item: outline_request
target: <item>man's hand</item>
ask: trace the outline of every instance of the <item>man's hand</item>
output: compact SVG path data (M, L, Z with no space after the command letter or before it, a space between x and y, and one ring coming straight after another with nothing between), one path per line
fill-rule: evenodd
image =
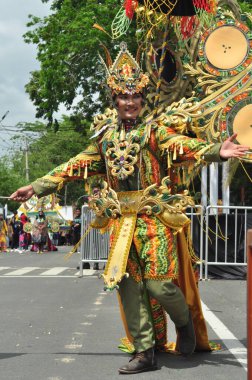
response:
M35 193L33 188L31 185L27 185L27 186L22 187L17 190L17 191L12 194L11 193L10 199L11 199L18 202L24 202L31 198Z
M222 159L226 159L236 157L241 157L245 155L250 148L247 146L239 145L232 142L234 141L237 136L237 134L233 134L233 135L225 140L222 145L220 151L220 156Z

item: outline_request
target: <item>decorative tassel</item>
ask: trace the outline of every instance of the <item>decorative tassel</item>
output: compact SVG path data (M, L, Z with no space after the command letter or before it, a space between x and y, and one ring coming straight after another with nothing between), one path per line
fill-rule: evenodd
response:
M87 179L88 175L88 165L86 161L85 165L84 174L84 179Z
M186 183L186 168L184 167L182 167L182 174L183 172L182 177L184 179L182 179L184 186Z
M167 153L167 164L169 170L171 168L170 153L168 148Z
M149 140L151 133L151 125L150 123L147 127L147 134Z
M81 165L79 163L78 170L78 176L82 175L81 174Z
M182 155L184 153L183 150L183 145L182 140L180 144L179 154Z
M124 142L126 139L126 133L124 127L122 126L120 133L119 141L122 142Z
M71 164L69 172L69 176L72 177L73 175L73 165Z
M174 162L177 158L177 152L176 145L174 145L173 156L173 160Z
M179 166L177 173L177 181L178 185L181 185L182 181L181 180L180 168Z
M188 174L189 176L192 172L194 168L194 165L189 165L188 168Z

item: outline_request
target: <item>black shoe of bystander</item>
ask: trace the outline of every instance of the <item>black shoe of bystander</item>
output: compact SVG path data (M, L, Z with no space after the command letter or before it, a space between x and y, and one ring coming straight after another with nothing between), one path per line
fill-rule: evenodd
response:
M85 269L90 269L90 264L88 263L82 263L82 268ZM80 268L79 264L76 268L78 271Z

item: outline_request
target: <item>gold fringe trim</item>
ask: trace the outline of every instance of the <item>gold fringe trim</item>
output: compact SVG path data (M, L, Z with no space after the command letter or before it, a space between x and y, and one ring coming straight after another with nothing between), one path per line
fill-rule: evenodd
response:
M163 142L165 143L160 142L160 146L161 150L164 150L168 148L172 145L179 143L182 143L184 139L185 141L185 136L176 136L169 139L170 140Z
M89 154L81 153L77 155L77 156L70 160L70 162L74 164L75 163L77 163L81 161L100 161L101 159L100 155L98 154Z

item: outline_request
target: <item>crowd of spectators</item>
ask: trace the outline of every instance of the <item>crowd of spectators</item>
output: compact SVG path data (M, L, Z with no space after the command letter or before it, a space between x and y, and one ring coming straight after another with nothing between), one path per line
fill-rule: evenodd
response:
M79 242L81 234L81 209L76 209L74 213L74 219L70 225L61 227L58 232L50 232L49 225L44 213L40 210L33 223L23 212L20 216L16 210L11 218L6 219L3 214L0 214L0 252L7 252L7 250L26 251L30 250L39 252L46 251L57 250L56 246L61 246L65 245L70 246L75 245ZM32 224L32 229L29 231L24 227L26 223Z

